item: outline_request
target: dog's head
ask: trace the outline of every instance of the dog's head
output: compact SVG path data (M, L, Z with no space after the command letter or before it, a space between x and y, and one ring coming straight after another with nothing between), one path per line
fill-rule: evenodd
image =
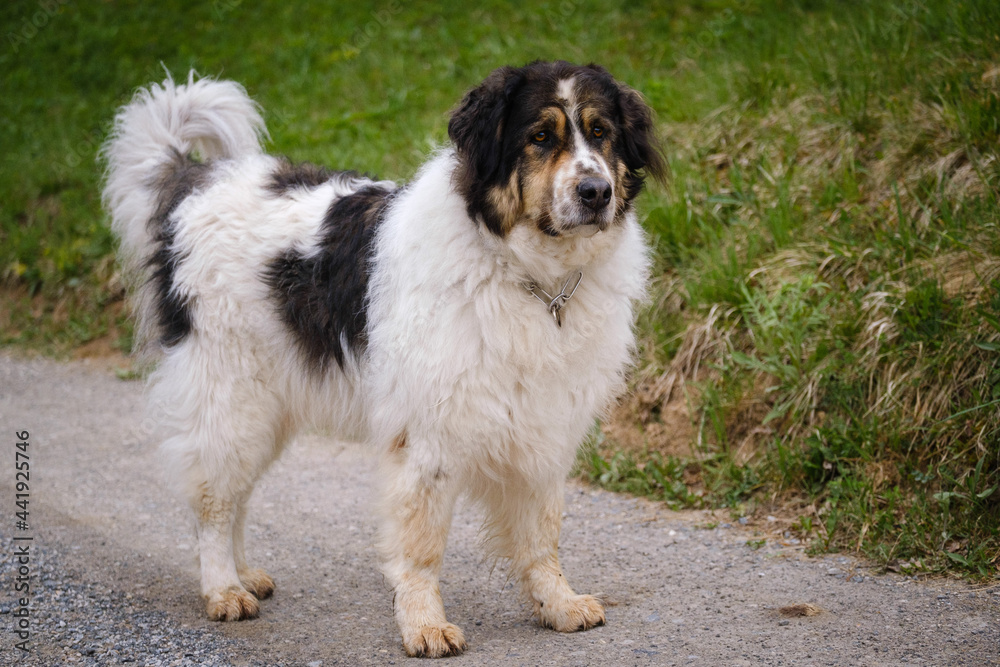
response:
M580 66L559 62L535 62L520 68L503 67L493 71L481 85L468 93L450 120L449 133L459 156L457 185L467 202L470 215L502 238L518 224L530 224L548 236L591 235L621 221L642 188L645 176L661 177L666 167L654 133L651 111L637 92L615 80L606 70L596 65Z

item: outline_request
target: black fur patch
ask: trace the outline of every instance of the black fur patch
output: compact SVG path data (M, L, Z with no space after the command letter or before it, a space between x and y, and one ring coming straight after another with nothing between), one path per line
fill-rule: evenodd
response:
M626 203L630 203L643 189L645 176L648 175L662 182L666 178L667 164L656 136L652 111L639 94L635 90L619 85L618 109L622 124L620 149L627 171L625 178Z
M264 187L271 193L278 196L285 194L292 189L317 187L335 179L350 180L361 180L362 175L354 171L336 171L308 163L294 164L286 160L281 160L276 170L271 175Z
M171 217L180 203L196 189L204 187L209 181L210 167L175 152L173 163L165 171L156 187L158 191L157 208L148 222L148 228L152 236L154 250L147 262L155 292L155 303L161 345L172 346L182 341L191 332L192 324L187 298L176 291L174 284L174 273L183 258L174 246L175 228Z
M265 276L284 322L293 333L308 364L319 372L325 370L333 358L343 370L346 351L341 337L351 351L364 348L367 322L366 301L370 261L375 232L384 217L389 203L397 191L369 185L336 200L329 207L324 220L319 252L307 257L294 250L286 251L269 264Z
M499 236L506 234L500 216L489 202L488 193L492 187L506 182L515 167L520 147L512 151L505 137L513 134L509 127L508 117L522 86L526 83L525 68L502 67L493 71L481 85L468 93L450 119L448 131L461 159L461 166L456 172L458 190L465 199L470 217L481 220L490 231Z
M538 222L538 229L547 235L553 237L558 237L560 234L553 226L551 218L546 213Z

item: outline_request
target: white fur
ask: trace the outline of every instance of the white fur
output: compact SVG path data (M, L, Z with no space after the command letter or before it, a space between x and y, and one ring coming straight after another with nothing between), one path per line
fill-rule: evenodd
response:
M120 257L131 280L141 280L150 238L146 223L154 212L156 196L152 186L175 153L185 155L196 152L206 159L261 154L259 139L267 134L257 106L238 83L229 81L195 80L193 70L186 85L176 85L170 76L163 82L137 91L132 102L119 110L109 140L102 151L102 157L107 164L103 202L112 219L112 229L120 241ZM138 288L136 310L146 312L151 307L149 291L132 284ZM142 343L151 336L149 317L139 316L139 339Z
M579 221L582 211L576 187L583 178L590 176L600 176L610 184L614 182L610 167L604 157L585 140L578 116L578 103L574 79L561 79L557 85L557 94L563 104L568 130L572 137L573 155L556 174L553 186L553 212L556 220ZM610 224L616 214L619 203L617 196L612 189L612 196L606 207L600 211L593 224L581 225L576 228L585 235L593 235L596 231L595 225L603 229ZM572 229L568 224L563 230Z
M217 163L210 183L175 210L176 249L185 256L175 275L176 290L190 298L193 332L166 351L151 381L150 403L170 416L164 425L164 450L196 516L201 551L202 589L212 618L231 619L256 615L256 597L270 592L242 555L244 506L256 480L300 428L321 426L344 438L364 441L380 454L383 507L379 544L406 650L411 654L444 655L465 648L461 630L445 621L437 581L453 503L462 492L483 503L487 514L487 544L496 557L506 558L543 623L566 632L603 622L603 610L594 598L574 595L560 572L556 553L564 480L576 450L595 419L624 388L624 375L633 350L634 303L643 296L648 266L647 246L634 214L594 236L548 237L530 225L518 225L502 240L468 218L465 203L452 186L457 157L450 148L433 157L394 202L377 235L369 288L367 349L360 357L349 355L344 373L335 363L321 376L309 372L260 275L268 262L289 248L313 251L327 206L359 184L330 183L282 197L267 196L262 187L277 161L261 153L257 140L264 130L255 106L236 83L189 79L186 85L153 86L120 112L106 154L109 166L104 196L131 270L140 274L150 241L145 226L151 212L150 183L173 149L185 154L197 146ZM532 279L552 293L577 269L584 280L564 310L562 328L522 285ZM139 318L153 318L146 304Z

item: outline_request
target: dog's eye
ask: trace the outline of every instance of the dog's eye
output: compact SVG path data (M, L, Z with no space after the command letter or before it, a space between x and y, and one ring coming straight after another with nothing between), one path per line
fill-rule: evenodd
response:
M548 133L544 131L540 131L534 134L532 138L533 142L538 143L544 143L548 138Z
M592 133L595 138L599 138L603 137L604 133L604 128L597 126L593 126Z

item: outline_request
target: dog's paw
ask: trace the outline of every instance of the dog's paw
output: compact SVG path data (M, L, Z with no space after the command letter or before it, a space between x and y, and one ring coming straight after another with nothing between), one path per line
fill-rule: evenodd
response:
M264 570L257 568L240 571L239 578L241 583L247 591L254 595L257 599L262 600L268 598L273 594L275 587L274 581Z
M210 620L225 621L236 621L256 618L259 614L260 606L257 598L243 588L231 587L225 590L213 593L207 597L206 610Z
M562 600L538 605L537 612L543 626L562 632L572 632L589 629L596 626L604 625L606 621L603 605L592 595L576 595Z
M430 625L424 626L411 633L404 633L403 640L404 648L407 654L412 657L421 657L436 658L461 654L467 647L462 630L453 624L444 623L439 625Z

